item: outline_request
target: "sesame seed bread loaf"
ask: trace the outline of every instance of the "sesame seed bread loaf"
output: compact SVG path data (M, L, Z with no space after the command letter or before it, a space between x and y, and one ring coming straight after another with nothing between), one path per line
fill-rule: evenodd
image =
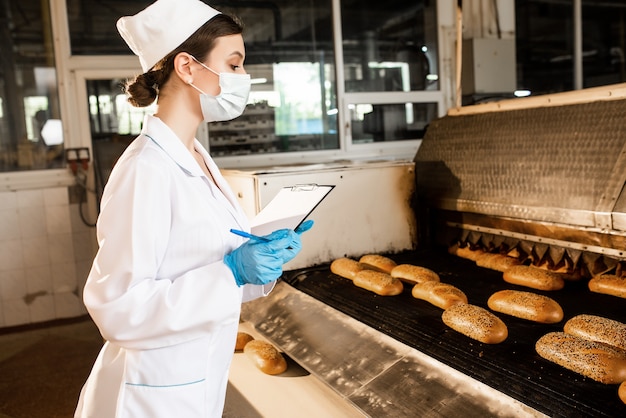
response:
M563 289L564 285L564 280L559 274L546 270L530 266L520 265L509 267L503 272L503 280L509 283L527 287L539 290L550 291Z
M416 284L412 289L412 295L414 298L426 301L442 309L446 309L458 303L467 303L468 301L467 297L464 292L452 285L434 281L427 281Z
M530 292L511 290L503 290L493 293L488 300L488 306L491 310L534 322L550 324L560 322L563 318L564 313L558 302L546 296Z
M402 282L399 279L391 277L389 274L377 271L364 269L358 272L353 281L356 286L370 291L382 296L393 296L401 294L404 289Z
M247 356L259 370L266 374L275 375L282 373L287 369L287 364L285 359L275 346L267 342L258 340L252 340L245 345L244 352Z
M448 248L448 253L455 255L459 257L474 261L479 257L486 253L481 249L472 250L469 246L461 247L458 245L454 245Z
M353 280L358 272L365 268L357 261L346 257L336 259L331 263L330 268L331 272L341 277Z
M250 334L243 332L238 332L237 335L235 349L236 352L242 352L246 344L254 339Z
M539 338L535 345L536 352L542 357L565 368L599 382L607 384L619 384L626 380L626 351L603 343L589 340L562 332L551 332Z
M601 342L607 344L626 350L626 324L600 316L584 314L580 314L568 320L564 326L564 332L569 334L584 338L589 340Z
M366 254L361 257L358 261L362 264L367 268L389 274L392 270L397 264L396 262L387 257L381 255L375 254Z
M508 328L502 320L486 309L475 305L461 303L453 306L445 310L442 315L442 320L447 326L460 333L468 337L486 344L497 344L503 342L508 336Z
M429 281L439 282L440 278L437 273L427 268L409 264L399 264L391 270L391 276L397 278L406 283L413 284Z
M611 295L617 297L626 298L626 277L622 277L615 275L604 274L596 276L591 279L588 284L589 289L593 292Z
M520 265L520 261L516 258L501 254L497 253L485 253L477 257L475 261L477 266L503 272L510 267Z

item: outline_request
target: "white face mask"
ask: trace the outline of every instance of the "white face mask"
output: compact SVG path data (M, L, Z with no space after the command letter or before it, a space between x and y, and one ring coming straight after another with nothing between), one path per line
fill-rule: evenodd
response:
M249 74L225 73L218 73L192 57L198 63L208 70L219 76L220 93L216 96L212 96L204 92L197 87L189 80L188 84L201 93L200 98L201 108L205 122L227 121L239 117L243 112L247 103L251 87L251 79Z

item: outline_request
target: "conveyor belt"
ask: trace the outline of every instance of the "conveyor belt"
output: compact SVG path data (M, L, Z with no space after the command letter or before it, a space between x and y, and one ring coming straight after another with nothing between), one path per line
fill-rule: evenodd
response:
M609 417L626 416L626 406L617 397L617 386L598 383L546 361L535 353L534 344L539 337L550 331L561 331L566 320L580 313L597 314L626 323L626 300L606 295L595 294L588 290L585 282L567 282L564 290L553 292L537 292L551 297L560 303L565 313L564 322L552 325L538 324L499 314L509 328L509 337L502 344L488 345L472 340L446 327L441 320L441 309L412 297L408 285L403 294L393 297L382 297L356 287L349 281L331 273L328 265L286 273L285 280L295 288L368 325L550 416L557 417ZM502 273L478 267L471 261L442 252L411 252L388 256L399 263L409 263L430 268L440 275L441 281L455 285L466 293L470 303L486 307L489 296L500 289L532 290L505 283L502 278Z

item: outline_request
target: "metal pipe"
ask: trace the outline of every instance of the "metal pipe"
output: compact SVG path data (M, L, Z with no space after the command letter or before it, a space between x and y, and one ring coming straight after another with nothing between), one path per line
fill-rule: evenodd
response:
M573 83L574 90L579 90L583 88L583 78L582 55L583 50L582 39L582 0L573 0L573 25L574 29L573 64L573 74L574 78Z

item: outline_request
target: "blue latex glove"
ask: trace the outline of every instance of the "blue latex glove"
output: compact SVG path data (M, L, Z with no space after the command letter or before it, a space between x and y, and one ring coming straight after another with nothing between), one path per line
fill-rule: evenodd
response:
M296 231L285 229L275 231L263 237L267 241L249 240L224 257L224 261L234 274L236 282L240 287L246 283L260 285L267 284L278 279L282 273L282 265L294 258L301 249L300 234L311 228L314 222L309 220L303 223Z
M305 232L312 228L314 221L312 220L307 220L303 222L302 222L300 226L298 226L295 230L296 233L301 234L304 232Z
M286 263L294 258L300 251L302 247L300 235L305 232L312 228L314 221L312 220L307 220L295 229L295 235L290 235L293 241L283 252L282 256L285 264Z

